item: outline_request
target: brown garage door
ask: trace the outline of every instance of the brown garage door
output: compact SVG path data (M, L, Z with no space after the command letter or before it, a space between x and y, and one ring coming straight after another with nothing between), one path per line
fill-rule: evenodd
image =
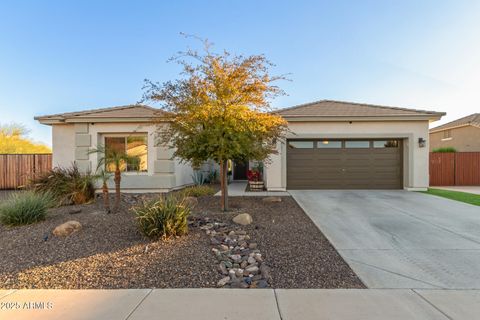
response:
M402 140L377 139L373 140L287 140L287 189L399 189L403 187L402 176Z

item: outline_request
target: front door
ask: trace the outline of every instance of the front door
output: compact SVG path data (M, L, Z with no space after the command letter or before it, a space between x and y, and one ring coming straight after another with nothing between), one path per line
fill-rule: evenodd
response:
M234 163L233 174L233 179L236 180L247 180L248 164L248 162L239 162L235 161Z

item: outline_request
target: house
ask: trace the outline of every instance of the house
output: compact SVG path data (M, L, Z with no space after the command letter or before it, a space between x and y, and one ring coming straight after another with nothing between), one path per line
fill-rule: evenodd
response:
M445 113L337 101L323 100L276 111L288 121L289 131L285 139L277 142L278 154L274 155L265 163L264 178L267 189L273 191L292 189L395 189L422 190L428 187L428 131L429 123L440 119ZM94 171L98 162L97 153L89 154L88 150L102 143L107 147L123 148L129 154L137 156L139 160L135 167L125 164L121 187L126 191L167 191L192 183L192 168L172 158L173 150L155 144L155 133L158 123L153 123L151 119L161 117L163 111L144 105L124 106L36 117L40 123L52 126L53 166L68 166L75 162L82 171ZM245 180L248 164L234 163L233 168L233 179Z
M475 113L434 128L430 129L430 151L440 148L454 147L458 152L480 152L480 113Z

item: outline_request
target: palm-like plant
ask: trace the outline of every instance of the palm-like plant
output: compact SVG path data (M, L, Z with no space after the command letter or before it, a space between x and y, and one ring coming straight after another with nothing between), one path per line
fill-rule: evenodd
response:
M111 178L112 174L107 171L103 168L99 168L95 177L100 180L102 181L102 191L104 203L104 209L107 214L111 213L110 206L109 195L108 180Z
M101 145L98 145L97 148L90 150L89 153L95 153L99 154L98 164L98 168L106 168L102 170L109 171L114 171L115 195L115 200L114 204L113 213L117 212L119 208L121 200L121 168L127 164L135 161L137 157L130 156L124 151L113 148L107 148ZM105 180L105 184L109 180Z

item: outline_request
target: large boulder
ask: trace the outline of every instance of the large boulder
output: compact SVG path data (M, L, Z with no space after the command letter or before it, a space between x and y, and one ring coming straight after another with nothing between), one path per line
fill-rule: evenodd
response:
M82 226L80 222L73 220L64 223L56 227L53 231L52 234L59 237L68 236L80 230L81 230Z
M248 225L252 223L253 221L253 219L250 214L246 213L242 213L234 217L233 220L234 223L242 225Z

